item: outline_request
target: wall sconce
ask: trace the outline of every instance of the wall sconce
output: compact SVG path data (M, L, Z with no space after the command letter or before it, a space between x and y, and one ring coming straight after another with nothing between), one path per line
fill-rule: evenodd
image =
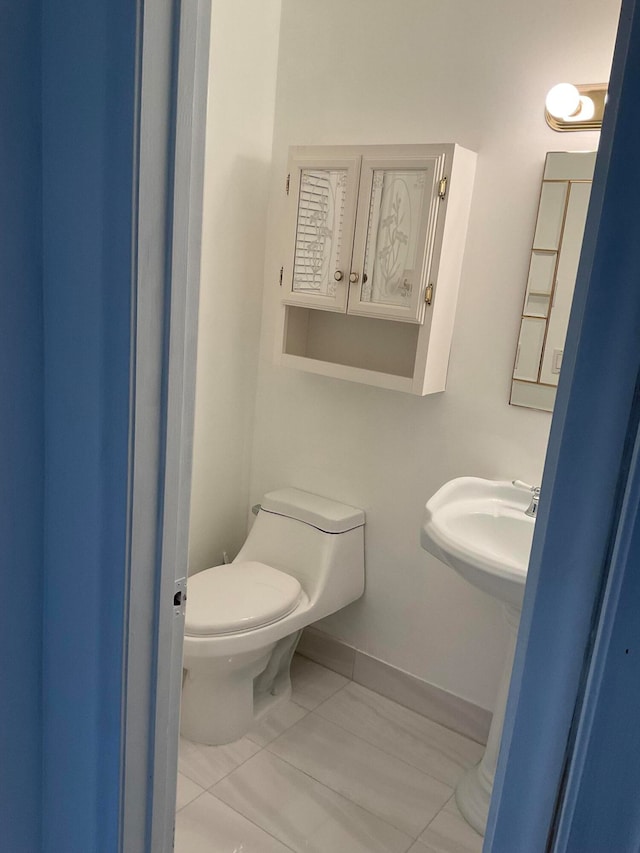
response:
M559 83L548 92L545 103L545 118L547 123L553 130L561 132L568 131L601 130L602 123L607 94L607 83L595 84L575 85L567 83Z

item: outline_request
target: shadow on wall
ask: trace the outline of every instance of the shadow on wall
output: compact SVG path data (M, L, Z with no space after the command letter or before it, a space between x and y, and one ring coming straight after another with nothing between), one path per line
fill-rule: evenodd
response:
M208 161L205 184L193 468L191 508L189 574L223 563L223 551L232 559L243 544L247 530L246 516L249 497L249 471L254 415L264 273L264 254L270 163L259 159L235 156L228 162L216 160L215 143L207 149Z

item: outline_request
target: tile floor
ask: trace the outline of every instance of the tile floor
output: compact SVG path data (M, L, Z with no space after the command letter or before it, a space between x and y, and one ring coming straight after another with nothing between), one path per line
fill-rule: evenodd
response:
M401 853L482 853L482 839L464 822L453 800L453 789L462 772L480 760L484 747L341 676L297 655L292 666L293 700L236 743L220 747L206 747L182 740L180 750L175 853Z

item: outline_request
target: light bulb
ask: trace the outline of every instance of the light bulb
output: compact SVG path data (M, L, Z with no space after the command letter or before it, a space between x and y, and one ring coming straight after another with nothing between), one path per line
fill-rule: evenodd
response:
M545 105L548 113L556 118L565 119L575 114L581 107L581 97L579 91L573 84L565 83L560 83L551 88L548 93L546 98Z
M587 96L580 96L580 107L576 117L581 121L590 121L593 117L595 113L595 105L592 99Z

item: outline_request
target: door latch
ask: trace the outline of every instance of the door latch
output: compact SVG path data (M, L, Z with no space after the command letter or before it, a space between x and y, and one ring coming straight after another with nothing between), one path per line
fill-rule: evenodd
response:
M173 601L174 615L183 617L185 614L187 595L187 582L185 577L176 581L174 589Z

